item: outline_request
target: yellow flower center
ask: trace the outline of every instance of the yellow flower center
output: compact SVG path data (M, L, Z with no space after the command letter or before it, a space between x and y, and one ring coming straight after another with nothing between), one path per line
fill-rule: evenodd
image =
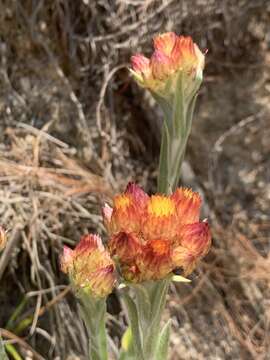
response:
M153 250L156 254L156 255L161 256L167 254L168 254L170 247L169 242L165 240L155 240L151 241L151 246Z
M148 205L148 212L152 215L157 216L155 217L169 216L174 214L175 212L175 205L173 201L169 198L164 196L156 195L155 195L151 197L151 198Z
M129 196L125 195L120 195L116 196L114 200L114 204L117 210L118 209L124 209L128 207L131 203L131 200Z

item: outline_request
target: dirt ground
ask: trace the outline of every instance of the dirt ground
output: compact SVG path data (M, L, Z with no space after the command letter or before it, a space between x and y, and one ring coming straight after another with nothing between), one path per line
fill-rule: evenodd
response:
M208 49L204 83L200 91L181 182L200 191L205 199L204 216L209 218L213 235L213 247L205 260L193 275L191 284L172 284L164 319L171 317L173 322L170 356L171 360L270 359L270 290L269 273L270 263L269 222L270 188L270 102L270 2L266 0L135 0L79 0L75 1L51 0L1 0L0 5L0 204L1 223L9 230L9 245L0 257L0 325L2 335L24 359L86 359L87 340L66 276L60 273L58 260L63 244L74 245L83 233L96 232L105 235L100 213L102 203L124 188L128 181L136 181L150 192L155 192L159 146L158 130L162 119L160 111L149 95L133 83L127 69L130 55L141 50L148 55L151 51L151 39L154 34L170 30L192 36L202 49ZM120 306L117 294L112 294L108 301L109 317L108 326L112 341L118 346L126 324L125 315ZM16 359L10 352L10 359Z

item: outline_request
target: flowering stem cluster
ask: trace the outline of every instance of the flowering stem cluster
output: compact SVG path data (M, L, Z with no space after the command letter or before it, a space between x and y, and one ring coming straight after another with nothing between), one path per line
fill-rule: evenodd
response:
M62 270L67 273L79 300L80 310L89 334L89 355L91 360L108 360L105 328L106 298L112 291L114 287L118 288L128 315L129 326L122 338L122 348L118 354L119 360L166 360L169 344L170 320L161 329L160 325L170 281L176 278L180 281L189 281L186 277L193 271L197 264L208 252L211 242L209 227L207 221L200 221L201 197L189 189L177 188L180 176L180 172L191 127L196 98L202 79L202 72L204 65L204 56L190 37L176 36L173 32L154 37L154 52L150 60L139 53L132 57L132 74L138 83L149 90L163 110L164 116L160 156L158 183L158 194L149 196L138 186L132 183L128 184L125 192L114 197L112 207L106 204L103 208L103 219L109 238L106 248L98 235L85 235L73 251L65 246L61 261ZM174 275L180 268L184 276Z

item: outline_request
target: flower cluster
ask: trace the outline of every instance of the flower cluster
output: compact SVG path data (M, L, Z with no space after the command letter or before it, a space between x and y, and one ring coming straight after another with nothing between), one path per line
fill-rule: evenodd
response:
M142 86L149 89L155 93L159 93L163 97L168 97L171 93L175 92L175 86L174 81L177 77L174 75L181 73L186 77L185 80L186 87L190 89L194 80L202 78L202 72L204 67L205 57L198 47L193 41L191 37L179 36L172 32L168 32L157 36L154 39L154 51L150 59L141 54L137 54L131 57L131 61L132 67L131 71L136 81Z
M95 297L104 297L111 293L116 281L115 270L115 266L109 254L103 245L100 236L90 234L82 237L80 241L77 245L74 250L71 249L65 246L60 261L62 271L69 275L71 282L78 294L80 294L80 289Z
M200 259L208 252L211 240L209 228L207 221L199 222L201 199L198 194L184 188L178 188L171 196L157 195L149 196L139 187L131 183L123 194L117 195L114 199L113 209L107 205L103 209L104 222L110 237L108 245L111 256L117 260L123 277L128 281L138 282L161 279L167 276L175 269L182 268L185 275L190 274Z

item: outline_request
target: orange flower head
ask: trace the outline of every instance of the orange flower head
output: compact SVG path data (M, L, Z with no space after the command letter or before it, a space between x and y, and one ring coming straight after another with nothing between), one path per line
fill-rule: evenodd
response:
M109 243L109 249L111 256L116 256L118 260L122 263L127 263L132 261L138 257L139 257L142 251L142 245L141 241L136 235L131 233L130 234L123 232L121 232L116 235L114 235L110 238Z
M110 223L109 227L112 234L116 234L121 231L129 233L135 232L139 232L141 224L143 215L148 198L148 195L140 188L136 185L131 183L127 186L126 193L115 196L114 201L114 205Z
M94 297L105 297L112 292L114 285L116 281L115 268L114 264L109 254L105 249L102 243L101 238L97 235L90 234L82 237L80 241L73 251L66 246L60 260L62 271L68 273L72 283L79 294L83 291Z
M193 270L197 263L207 252L210 246L210 234L207 222L199 223L199 216L201 201L200 195L186 188L179 188L172 195L168 196L158 194L149 196L135 184L130 183L124 193L115 197L113 208L104 207L103 214L110 228L108 247L111 256L117 260L121 274L126 281L137 282L161 279L169 275L175 268L183 267L186 275Z
M167 276L173 269L173 265L171 256L172 254L171 244L168 240L158 239L154 239L156 240L151 240L147 242L147 243L143 248L142 256L137 260L138 267L142 275L144 281L149 280L156 280L161 279Z
M202 202L200 195L198 193L194 192L190 189L186 188L179 188L171 195L171 199L174 201L177 211L177 220L178 224L190 224L199 221L201 202Z
M6 230L5 232L4 228L0 226L0 251L3 250L6 245L7 241Z
M163 97L168 98L175 90L175 80L179 72L182 72L185 76L185 83L184 87L189 95L194 87L193 81L197 78L201 80L205 61L205 57L198 47L193 41L191 37L179 36L172 32L168 32L154 37L154 51L150 59L147 58L142 55L136 55L131 58L132 67L131 71L138 83ZM167 84L168 80L171 84L169 88Z
M198 261L204 257L208 253L211 243L211 236L208 224L207 222L198 222L200 223L189 224L182 227L179 235L178 242L175 246L173 252L172 256L175 267L181 267L184 269L185 275L187 275L192 272L196 265Z
M148 202L145 216L142 229L143 234L146 239L169 238L167 239L173 238L176 234L176 214L176 207L174 201L169 197L161 195L154 195L150 197Z

